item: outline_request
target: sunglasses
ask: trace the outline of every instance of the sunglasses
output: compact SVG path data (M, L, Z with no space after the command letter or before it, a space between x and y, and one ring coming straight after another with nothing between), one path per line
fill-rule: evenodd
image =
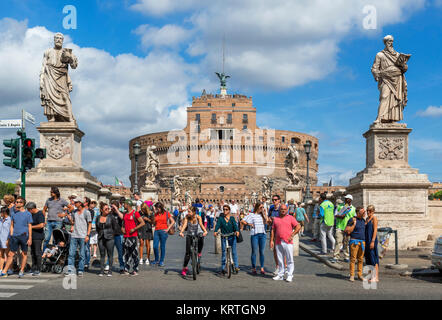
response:
M17 201L14 203L25 203L22 201Z
M278 201L280 199L274 198L276 199L272 199L272 201Z
M224 208L223 211L230 211L230 209Z
M108 208L104 208L104 211L107 211L111 209L107 207Z

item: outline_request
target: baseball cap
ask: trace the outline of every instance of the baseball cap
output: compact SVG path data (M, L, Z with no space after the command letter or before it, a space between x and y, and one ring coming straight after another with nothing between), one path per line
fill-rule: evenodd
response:
M72 201L77 202L83 202L81 201L83 200L78 197L77 197Z
M135 205L134 204L132 200L131 199L127 199L126 198L125 203L131 206Z
M352 195L349 194L344 197L345 199L349 199L353 200L353 199Z
M33 202L28 202L26 205L26 209L33 209L37 208L36 204Z

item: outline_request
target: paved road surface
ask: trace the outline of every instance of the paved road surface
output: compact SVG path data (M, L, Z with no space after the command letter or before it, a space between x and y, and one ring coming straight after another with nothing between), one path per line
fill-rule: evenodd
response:
M272 280L271 272L274 270L273 253L266 247L266 269L270 273L265 276L253 276L250 272L250 243L248 232L244 232L244 243L237 245L241 272L229 279L219 275L220 255L214 255L214 239L211 231L207 237L203 253L203 262L202 271L195 282L190 275L185 280L180 276L186 241L176 235L169 237L167 244L166 266L162 268L143 265L138 276L119 275L116 271L112 277L98 277L98 268L93 268L82 278L77 278L76 289L67 290L63 288L63 282L67 283L67 279L49 273L38 279L28 275L23 279L17 279L16 275L0 280L0 298L5 299L145 299L153 300L160 299L199 300L216 299L240 300L245 299L267 300L272 299L442 299L441 277L414 279L416 278L382 275L377 290L364 290L362 282L349 282L346 273L329 268L302 251L295 259L295 274L293 283Z

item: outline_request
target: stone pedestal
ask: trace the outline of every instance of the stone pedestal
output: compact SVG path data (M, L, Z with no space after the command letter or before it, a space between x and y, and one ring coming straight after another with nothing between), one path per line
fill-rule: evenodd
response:
M302 191L301 187L293 186L286 186L288 187L284 188L285 197L285 201L287 202L292 199L297 203L302 201Z
M140 191L141 193L141 199L146 200L150 198L152 198L152 201L158 201L158 187L153 185L154 186L143 186Z
M353 197L353 205L362 206L375 205L375 213L379 220L379 227L390 227L398 230L399 249L405 249L416 246L418 242L426 239L431 230L431 223L428 212L428 189L431 185L426 174L420 174L417 169L411 168L408 163L408 134L413 130L406 127L406 124L392 123L394 124L373 124L364 135L366 139L366 168L350 180L350 184L347 190ZM394 248L394 243L390 240L390 248Z
M112 193L109 189L105 188L101 188L98 193L98 202L104 202L108 204L109 204L112 194Z
M36 203L39 208L43 207L45 202L50 196L50 188L53 186L58 187L62 198L66 198L70 195L74 193L81 197L87 197L97 199L101 187L100 182L87 171L81 167L81 140L84 134L74 123L64 122L49 122L45 123L41 123L37 129L40 133L40 147L46 149L47 153L46 159L41 160L37 167L27 172L26 177L26 197L27 201L32 201Z

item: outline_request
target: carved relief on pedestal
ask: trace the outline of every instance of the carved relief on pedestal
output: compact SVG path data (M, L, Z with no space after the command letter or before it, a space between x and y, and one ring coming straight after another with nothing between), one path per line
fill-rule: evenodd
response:
M405 139L397 137L383 137L378 139L378 149L379 151L378 155L378 159L383 160L404 160Z
M48 137L47 140L49 142L48 155L52 158L56 160L58 160L67 155L71 153L70 143L68 137L63 137L56 135L57 136Z

